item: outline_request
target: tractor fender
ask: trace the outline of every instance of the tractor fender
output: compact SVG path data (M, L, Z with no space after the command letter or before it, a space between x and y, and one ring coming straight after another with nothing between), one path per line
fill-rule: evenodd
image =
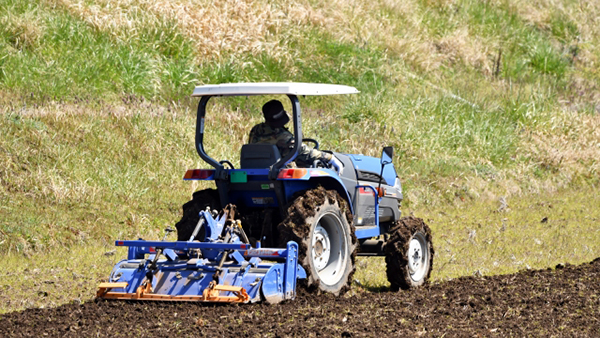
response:
M286 201L291 201L298 192L310 189L313 189L321 186L327 190L336 190L340 196L346 200L352 214L354 215L353 207L350 195L342 181L336 172L330 169L318 168L311 168L301 169L296 168L292 169L282 169L276 180L283 181L285 188Z

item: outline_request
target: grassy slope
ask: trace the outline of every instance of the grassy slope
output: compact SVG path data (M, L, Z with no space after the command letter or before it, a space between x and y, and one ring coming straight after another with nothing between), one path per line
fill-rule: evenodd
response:
M224 1L217 4L176 1L35 1L0 0L0 128L4 137L0 141L0 253L32 256L53 251L56 246L95 248L89 259L117 237L157 238L162 228L178 219L180 206L198 186L180 181L184 169L202 166L193 148L194 103L187 98L195 84L246 81L296 81L341 83L356 86L363 93L354 97L305 98L305 134L320 140L323 148L377 156L383 144L396 147L395 161L406 190L405 211L429 218L434 231L439 246L435 278L451 277L479 270L486 274L513 271L525 265L544 266L568 258L578 262L598 256L598 235L586 237L586 230L595 230L598 217L588 207L591 218L569 236L554 236L563 224L548 222L551 232L543 233L537 224L546 207L522 204L529 200L547 200L556 206L564 203L571 216L577 209L577 197L597 206L578 191L597 196L600 144L598 49L600 6L592 1L384 1L376 2L258 1ZM213 137L207 148L218 159L234 157L252 125L260 120L261 98L223 100L211 107L218 112L208 124ZM505 216L487 213L497 207L500 196L519 206L519 218L514 232L494 233ZM532 241L512 246L516 237L537 238L550 253L528 260L520 255ZM579 242L588 248L571 257L570 249ZM560 237L566 242L556 246L549 245ZM475 229L476 240L466 238Z

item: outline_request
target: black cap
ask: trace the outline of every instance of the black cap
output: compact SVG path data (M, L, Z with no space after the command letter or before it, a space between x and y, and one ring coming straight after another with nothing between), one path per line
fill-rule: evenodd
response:
M280 128L286 125L289 121L289 117L282 104L279 100L271 100L263 105L262 109L263 113L266 123L275 128Z

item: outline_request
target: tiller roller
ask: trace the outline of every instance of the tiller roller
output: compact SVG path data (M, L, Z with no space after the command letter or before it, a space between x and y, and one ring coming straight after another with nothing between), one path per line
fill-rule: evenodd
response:
M97 297L106 299L176 301L221 302L249 303L264 300L270 303L277 303L283 300L295 298L297 279L306 278L306 272L298 263L298 243L289 241L286 248L261 248L259 241L252 248L239 220L234 220L235 209L231 207L218 214L208 209L200 212L200 219L189 241L165 241L168 233L174 230L168 229L162 241L135 240L131 241L116 241L116 246L128 246L128 257L115 265L107 282L99 285ZM204 241L194 241L197 235L204 233Z

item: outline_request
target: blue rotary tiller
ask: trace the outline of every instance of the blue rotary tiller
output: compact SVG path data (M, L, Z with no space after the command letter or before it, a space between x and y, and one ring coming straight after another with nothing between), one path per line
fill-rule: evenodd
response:
M106 299L217 302L233 302L244 303L265 300L271 304L295 297L297 279L306 277L305 271L298 263L298 244L292 241L288 242L286 248L261 248L259 241L254 248L249 243L239 220L233 219L234 208L226 208L221 214L208 210L200 212L200 219L189 241L177 241L173 242L164 240L171 229L167 229L167 233L162 241L135 240L131 241L116 241L116 245L128 247L128 257L115 265L108 282L99 284L97 296ZM205 234L202 242L194 241L199 234Z

